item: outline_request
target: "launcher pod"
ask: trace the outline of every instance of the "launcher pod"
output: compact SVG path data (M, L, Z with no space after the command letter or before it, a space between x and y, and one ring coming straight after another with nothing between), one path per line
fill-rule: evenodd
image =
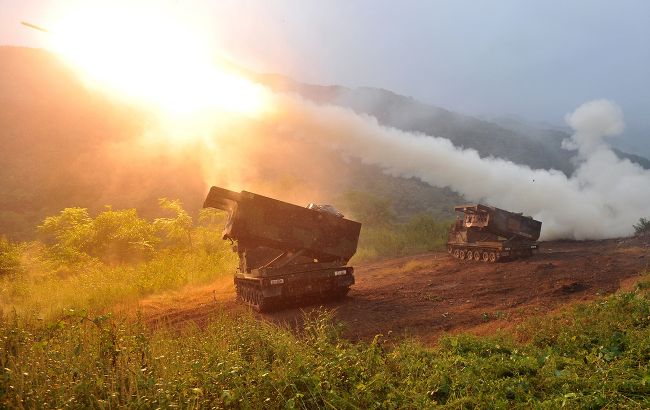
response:
M455 206L455 210L458 214L457 220L451 227L449 233L447 247L449 253L459 259L474 261L492 262L512 260L531 256L538 248L538 242L536 242L540 235L542 222L536 220L531 217L480 204Z
M234 281L238 299L248 304L258 311L268 311L294 302L343 298L354 283L353 268L345 265L356 252L361 224L344 218L330 206L311 205L307 208L245 191L239 193L212 186L204 203L204 208L210 207L228 211L229 217L223 232L223 238L235 242L233 249L238 253L240 262Z

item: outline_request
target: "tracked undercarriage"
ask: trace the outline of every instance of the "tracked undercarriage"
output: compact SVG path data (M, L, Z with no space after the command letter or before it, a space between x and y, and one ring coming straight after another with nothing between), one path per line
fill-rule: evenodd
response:
M457 259L478 262L486 262L490 263L510 261L531 256L537 251L539 245L536 241L539 237L542 223L530 217L481 204L457 206L455 210L463 215L450 227L447 249L448 253Z
M361 224L348 220L330 206L310 206L305 208L245 191L239 193L212 186L204 206L227 210L230 214L222 237L235 242L234 250L238 253L240 264L234 280L238 300L261 312L277 309L292 305L344 298L355 281L353 268L345 265L356 251Z

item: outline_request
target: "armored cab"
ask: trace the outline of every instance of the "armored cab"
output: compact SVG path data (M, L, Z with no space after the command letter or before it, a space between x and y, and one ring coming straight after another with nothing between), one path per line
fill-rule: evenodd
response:
M236 242L233 249L239 254L240 264L234 280L238 298L259 311L265 311L301 300L342 298L348 293L350 286L354 283L353 268L345 265L356 252L361 227L360 223L346 219L332 207L312 204L306 208L246 191L240 193L212 186L203 206L229 211L229 217L223 232L223 238Z
M542 223L528 216L481 204L460 205L454 208L458 214L457 221L450 227L447 246L448 252L457 258L476 261L493 262L509 260L532 256L538 248L537 240L540 235Z

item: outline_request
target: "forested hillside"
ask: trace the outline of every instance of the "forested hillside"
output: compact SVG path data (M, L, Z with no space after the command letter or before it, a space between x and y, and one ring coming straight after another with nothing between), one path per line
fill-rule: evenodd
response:
M119 103L87 89L71 70L52 55L42 50L14 47L0 47L0 161L2 168L0 175L0 234L16 239L29 239L35 235L34 227L46 217L70 206L86 207L95 214L109 204L117 208L136 208L143 216L153 217L159 214L158 199L164 197L180 199L194 215L200 207L212 181L204 181L200 165L172 152L152 153L143 151L134 146L133 140L144 131L147 125L147 115L134 107ZM326 174L331 171L333 180L317 200L325 200L345 209L344 194L355 191L386 199L399 218L405 219L417 213L425 212L438 216L450 216L449 208L461 198L447 189L438 189L416 180L396 178L385 175L377 168L363 165L359 162L332 159L332 169L321 171ZM289 176L272 170L265 172L268 184L243 188L250 190L263 189L271 184L283 188L289 185L306 186L310 181L294 182L304 171L297 161ZM276 195L283 189L275 189L272 193Z
M511 118L489 121L451 111L423 103L412 98L382 89L363 87L353 89L339 86L320 86L300 83L280 75L267 74L255 76L262 82L279 91L295 92L308 99L321 103L335 104L350 108L356 112L372 115L382 124L403 130L441 137L449 139L457 146L476 149L482 157L497 157L506 159L535 168L560 170L570 175L574 168L571 158L576 154L561 147L562 140L570 137L569 130L561 130L556 127L536 126ZM649 169L650 160L640 156L623 152L614 150L621 158L627 158Z
M111 154L119 149L120 144L140 132L144 124L142 115L132 108L117 104L87 90L68 68L47 52L35 49L2 47L0 52L0 161L2 168L0 175L0 232L12 237L27 238L34 234L33 227L46 216L68 206L82 206L97 210L109 203L121 207L132 207L137 205L147 212L156 208L158 198L172 195L194 205L200 204L200 199L194 196L203 186L189 171L182 181L173 176L188 168L185 164L170 162L168 158L150 158L152 166L148 172L131 159L117 159Z

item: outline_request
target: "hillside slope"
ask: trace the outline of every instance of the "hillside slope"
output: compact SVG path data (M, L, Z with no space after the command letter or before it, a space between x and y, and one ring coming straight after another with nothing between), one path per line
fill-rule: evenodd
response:
M177 197L197 207L202 199L195 196L203 188L203 183L198 176L192 178L191 165L176 161L170 156L147 158L148 166L143 168L136 158L116 158L119 151L145 128L145 117L134 108L111 101L97 93L90 92L71 70L50 54L42 50L14 47L0 47L0 161L2 168L0 179L0 233L18 239L26 239L34 236L33 228L46 216L54 214L64 207L81 206L96 211L108 204L118 207L137 207L147 213L157 210L157 199L166 196ZM182 181L174 177L180 173L186 174Z
M159 215L158 197L180 198L187 208L196 212L200 207L208 186L216 182L204 180L201 165L181 154L162 150L154 152L137 149L135 141L146 132L149 120L146 114L88 89L76 75L53 55L43 50L15 47L0 47L0 175L0 234L17 239L28 239L34 236L34 227L45 217L71 206L87 207L94 213L109 204L117 208L136 207L146 218ZM381 124L405 130L448 138L457 146L476 149L481 156L501 157L535 168L555 168L568 174L572 172L571 153L560 148L561 141L568 136L564 131L540 129L522 123L485 121L421 103L411 98L380 89L306 85L278 75L254 75L248 74L276 91L291 91L320 103L335 104L376 117ZM416 179L397 178L386 175L377 167L365 165L354 159L342 159L334 153L319 151L317 163L309 162L298 149L280 147L270 159L264 146L247 155L249 163L264 180L253 182L242 188L299 203L316 201L329 202L345 210L341 197L348 191L363 191L389 200L398 218L403 220L417 213L428 213L438 217L450 217L453 204L464 200L451 190L432 187ZM618 153L649 168L650 160L633 155Z
M495 121L489 121L451 111L423 103L411 98L383 89L361 87L353 89L339 86L323 86L300 83L281 75L273 74L251 75L276 91L292 92L319 103L333 104L349 108L356 112L375 116L381 124L403 130L446 138L452 141L454 145L477 150L481 157L498 157L535 168L560 170L569 176L575 168L571 160L575 153L561 148L562 140L571 137L568 131L547 127L539 127L510 119L499 119ZM640 156L626 153L613 149L619 156L631 160L650 170L650 160Z
M43 50L15 47L0 47L0 161L2 168L0 175L0 233L16 240L34 238L34 228L47 216L55 214L63 208L76 206L90 208L91 212L99 211L105 206L136 208L147 218L159 215L158 198L164 197L181 199L187 208L194 213L200 208L211 181L204 181L201 166L184 156L162 150L159 154L139 151L133 142L147 129L147 116L135 108L109 99L87 89L74 73L54 56ZM272 160L255 164L266 180L256 185L246 186L246 190L274 195L286 200L294 200L287 191L307 189L320 195L312 200L335 203L345 191L363 191L388 199L401 218L421 212L448 217L451 206L462 199L450 190L435 188L415 179L396 178L383 174L380 169L364 165L355 160L345 161L333 156L322 163L323 169L306 169L305 161L296 150L288 150L279 159L291 166L281 171L274 169ZM309 177L316 174L331 175L326 187L315 187ZM263 152L251 154L261 156Z

